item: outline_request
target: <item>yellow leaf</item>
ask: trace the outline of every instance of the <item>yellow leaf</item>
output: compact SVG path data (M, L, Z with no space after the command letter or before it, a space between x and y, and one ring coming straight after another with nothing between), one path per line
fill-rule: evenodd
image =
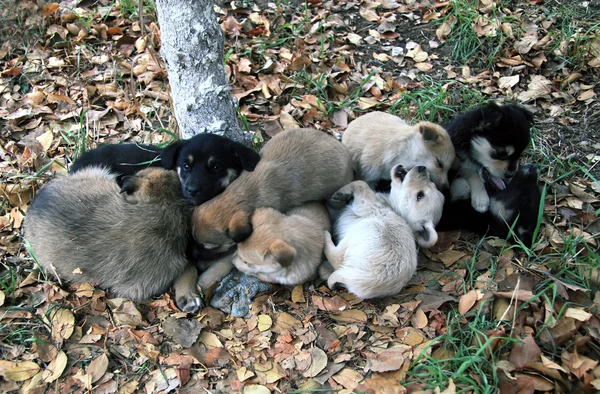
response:
M44 152L48 151L52 143L53 139L53 133L50 129L43 134L39 136L36 138L40 143L42 147Z
M200 335L200 341L205 344L208 348L219 348L223 347L223 345L215 334L211 332L208 332L202 331Z
M331 313L329 316L339 323L367 323L367 315L362 311L352 309L354 310L345 310L338 313Z
M30 361L25 361L17 363L13 366L7 369L4 375L6 379L17 381L24 381L29 379L36 375L40 370L39 365L34 362Z
M259 315L258 318L258 330L262 332L267 330L271 328L272 324L272 320L270 316L266 315Z
M64 352L60 351L57 355L55 359L51 361L42 374L42 380L46 383L50 383L54 381L60 377L67 365L68 358Z
M2 306L4 304L5 300L5 294L1 289L0 292L0 306Z
M262 385L247 385L249 386L245 386L243 390L243 394L269 394L272 392L268 388Z
M469 311L473 306L478 299L479 295L479 294L478 290L471 290L471 291L464 295L460 297L459 302L459 314L463 314Z
M413 316L413 326L418 329L422 329L428 326L428 320L423 310L419 308L415 313Z
M305 298L303 292L303 286L301 285L296 285L292 291L291 298L292 302L297 303L303 303L305 302Z
M371 98L365 97L360 97L358 100L359 107L364 110L364 109L368 109L379 104L379 101L376 100Z
M52 337L53 341L66 340L71 337L73 332L75 323L75 319L73 313L67 309L61 308L51 312L50 318L52 325Z
M585 321L589 320L593 315L581 309L575 308L568 308L566 311L565 315L566 317L570 317L576 320L584 322Z
M86 371L87 374L91 375L91 382L93 383L99 380L106 373L108 366L108 356L104 353L92 361L90 363Z

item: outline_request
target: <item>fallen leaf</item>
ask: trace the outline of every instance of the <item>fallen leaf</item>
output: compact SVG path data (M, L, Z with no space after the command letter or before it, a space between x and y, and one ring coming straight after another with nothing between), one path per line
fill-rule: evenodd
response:
M102 354L95 359L91 361L86 370L86 373L91 375L91 383L95 383L97 381L106 373L108 366L109 361L106 352Z
M63 341L69 339L73 333L75 324L75 319L73 314L70 310L62 308L58 308L50 313L50 319L52 326L52 341Z
M535 362L540 361L541 350L540 349L531 335L532 334L528 334L520 343L514 343L511 352L509 356L509 361L514 364L518 368L524 368L527 364Z
M18 381L24 381L30 379L40 371L39 365L32 361L22 361L24 362L19 362L10 367L5 371L4 376L7 379Z
M465 294L459 298L459 304L458 308L460 314L464 314L470 310L473 306L477 300L481 299L484 295L478 290L472 290Z
M272 320L270 316L266 315L259 315L258 318L258 327L259 331L263 332L271 328L272 324Z
M307 350L311 357L311 365L301 374L305 377L314 377L318 375L327 365L327 355L322 349L315 347Z
M67 365L68 358L66 354L62 350L57 353L55 358L50 362L42 374L42 380L46 383L50 383L54 381L60 377Z

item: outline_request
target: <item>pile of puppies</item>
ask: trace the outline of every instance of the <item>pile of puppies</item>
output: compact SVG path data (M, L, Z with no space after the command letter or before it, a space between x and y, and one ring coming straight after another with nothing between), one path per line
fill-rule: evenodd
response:
M528 243L537 223L540 194L535 166L518 166L519 157L528 144L532 115L521 106L489 104L461 116L443 127L424 121L413 126L390 114L375 112L360 116L347 127L341 143L327 133L312 129L293 129L278 134L265 144L259 155L243 145L220 136L204 134L163 147L131 144L107 145L86 153L71 166L71 175L51 181L39 193L29 209L25 224L25 236L38 263L64 280L93 283L121 296L142 301L174 287L177 305L181 310L194 313L203 307L202 291L212 287L234 267L265 282L293 285L306 282L320 275L332 289L341 285L362 299L398 294L415 273L417 265L417 245L427 248L437 243L437 229L463 228L504 237L512 231ZM391 184L388 192L374 191L387 183Z

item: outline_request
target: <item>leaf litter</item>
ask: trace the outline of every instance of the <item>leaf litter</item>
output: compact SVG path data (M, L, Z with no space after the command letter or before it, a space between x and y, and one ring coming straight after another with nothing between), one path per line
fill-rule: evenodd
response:
M302 125L342 133L347 123L366 110L390 110L439 122L445 119L431 107L422 112L418 101L399 101L438 80L448 97L439 105L460 108L461 96L451 96L458 85L483 94L484 99L505 98L520 101L537 114L537 149L551 154L541 176L548 186L538 244L529 252L492 237L483 239L461 231L442 233L436 247L421 253L419 270L402 294L382 300L358 300L348 293L332 291L319 281L292 288L281 287L252 301L249 318L235 318L208 306L196 317L178 311L169 293L143 304L114 298L88 284L61 284L48 272L45 277L30 260L19 234L28 206L37 190L53 176L64 176L69 163L82 150L113 142L168 143L175 130L164 63L160 57L160 32L153 9L145 7L142 19L122 2L99 1L95 4L75 1L58 3L10 2L1 10L0 83L0 161L3 202L0 220L0 246L3 266L0 311L1 391L130 393L137 392L234 392L257 393L323 390L379 393L480 391L482 377L472 376L480 387L468 387L451 369L447 381L422 380L415 371L428 360L446 363L459 351L446 342L455 320L463 332L482 315L496 327L479 331L465 346L480 347L487 360L493 360L500 392L567 391L591 392L600 389L599 344L600 268L586 261L597 254L599 198L597 73L600 63L600 31L583 23L562 36L553 4L522 0L508 7L487 0L479 2L471 25L478 38L505 37L504 49L491 58L492 66L482 68L475 59L465 65L450 61L449 49L461 26L452 2L338 1L275 4L258 1L254 4L220 3L214 7L226 34L227 72L242 115L259 140ZM562 175L557 172L562 163L583 163L584 170ZM593 3L579 2L575 6L598 12Z

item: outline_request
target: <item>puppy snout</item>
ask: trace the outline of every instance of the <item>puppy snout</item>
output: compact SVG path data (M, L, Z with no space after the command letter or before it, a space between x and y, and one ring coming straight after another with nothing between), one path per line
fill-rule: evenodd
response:
M188 195L193 197L197 196L200 192L201 191L199 187L196 185L188 185L186 188L186 193L187 191Z

